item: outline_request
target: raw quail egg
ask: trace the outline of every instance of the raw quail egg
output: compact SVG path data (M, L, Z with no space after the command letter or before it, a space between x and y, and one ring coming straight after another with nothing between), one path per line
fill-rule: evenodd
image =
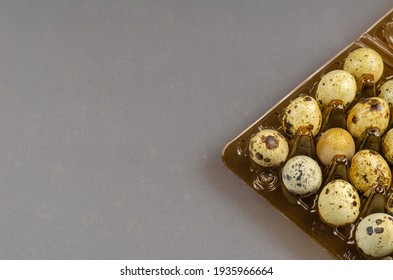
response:
M392 106L393 104L393 80L389 80L380 86L380 87L378 91L378 96L388 102L389 106Z
M250 155L252 160L258 164L265 167L270 167L277 166L286 161L289 151L289 147L287 141L283 135L277 131L272 129L263 129L253 136L252 135L249 145L249 149Z
M305 95L301 95L290 102L290 103L285 109L283 113L282 120L282 126L286 134L291 137L295 134L299 127L304 126L310 126L312 134L315 136L319 132L322 122L322 113L320 108L316 100L310 96Z
M379 53L374 50L370 48L358 48L350 53L345 60L343 67L344 70L352 74L356 80L360 78L363 74L372 74L374 77L374 81L377 82L381 78L384 68L384 64L382 58Z
M391 215L384 213L374 213L365 217L357 226L355 232L355 241L359 249L366 255L375 258L380 258L384 257L393 253L393 218Z
M318 84L316 92L316 99L319 103L323 109L327 107L330 102L335 99L342 100L344 107L348 106L354 99L356 94L357 88L357 84L355 78L348 72L344 70L334 70L329 72L323 76Z
M314 193L319 189L322 183L322 172L320 167L317 162L313 159L307 156L302 155L298 155L291 158L287 161L283 168L282 173L282 177L283 183L289 192L300 195L305 195L309 194Z
M318 212L320 217L322 221L332 226L343 226L352 223L356 220L359 215L360 211L360 198L356 190L348 181L337 179L330 182L324 186L319 195L318 200Z
M383 138L382 143L382 153L385 158L389 163L393 164L393 127L391 130L390 128Z
M317 142L316 149L317 156L323 165L328 165L331 161L335 155L346 155L350 161L355 153L355 143L352 137L349 132L342 128L331 128L324 132Z
M383 134L387 128L389 124L390 118L390 110L389 106L387 102L381 98L377 97L371 97L363 100L357 103L350 111L347 117L347 128L353 137L357 138L364 132L367 127L371 126L376 127L380 130L381 134Z
M349 180L352 185L359 191L363 193L370 189L373 186L379 183L382 183L389 187L392 180L392 176L390 168L388 164L384 158L380 154L373 150L365 149L359 151L353 156L349 170L348 175Z

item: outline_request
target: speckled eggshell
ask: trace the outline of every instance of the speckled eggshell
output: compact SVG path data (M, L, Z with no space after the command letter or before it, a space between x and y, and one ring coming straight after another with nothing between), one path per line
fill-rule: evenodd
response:
M382 143L382 153L387 162L393 164L393 127L391 130L390 128L383 138Z
M293 157L286 162L283 168L282 173L282 177L283 183L289 192L300 195L307 195L316 192L320 187L322 183L322 172L320 167L317 162L313 159L307 156L302 155L298 155Z
M323 222L332 226L341 226L349 224L354 222L357 218L360 212L360 199L358 193L352 185L346 181L339 179L330 182L323 187L318 198L318 212L320 217Z
M267 167L272 167L277 166L285 162L289 152L289 147L287 141L283 135L277 131L272 129L263 129L251 137L249 145L249 151L251 159L256 163L262 166Z
M347 156L350 161L355 153L355 143L352 137L349 132L342 128L331 128L324 132L318 141L316 146L316 150L317 156L323 165L328 165L331 161L335 155L343 155Z
M316 99L319 103L322 109L326 108L332 100L337 99L342 100L345 107L347 107L354 99L356 94L357 88L357 84L355 78L348 72L344 70L334 70L329 72L323 76L318 84L316 92Z
M363 219L360 222L357 226L355 232L355 241L359 249L367 256L374 258L381 258L393 254L393 218L391 215L384 213L374 213L367 216Z
M376 185L379 181L386 182L387 186L390 186L392 180L392 176L390 168L388 164L384 158L380 154L373 150L365 149L357 152L353 157L350 166L348 174L349 181L358 191L363 193L370 189L372 186Z
M378 96L386 101L387 101L390 106L393 106L393 80L389 80L382 84L378 90Z
M384 66L383 60L379 53L374 50L370 48L360 48L353 51L349 54L345 60L343 67L343 71L344 70L352 74L356 80L360 78L363 74L372 74L376 83L379 80L383 74Z
M291 101L289 105L285 109L283 113L282 120L282 126L286 134L291 137L295 134L299 127L304 126L310 126L312 134L315 136L319 132L322 122L322 113L320 108L316 100L310 96L304 95L305 96L300 96Z
M377 97L371 97L363 100L357 103L350 111L347 117L347 129L353 137L357 138L364 132L367 127L371 126L376 127L380 130L381 134L385 132L388 126L390 118L390 110L389 106L387 102L381 98Z

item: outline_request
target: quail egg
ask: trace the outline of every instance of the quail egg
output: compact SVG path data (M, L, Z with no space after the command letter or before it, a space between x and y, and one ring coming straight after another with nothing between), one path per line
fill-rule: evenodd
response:
M330 182L324 186L319 195L318 200L318 212L320 217L322 221L332 226L343 226L352 223L356 220L359 215L360 211L360 198L355 188L348 182L341 179L337 179Z
M322 113L320 108L317 102L313 97L306 95L301 95L290 102L290 103L285 109L283 113L282 120L282 126L286 134L291 137L295 134L299 127L304 126L309 126L314 137L319 132L322 122Z
M382 58L379 53L374 50L370 48L358 48L350 53L345 60L343 67L344 70L352 74L356 80L360 78L363 74L372 74L374 77L374 81L377 82L381 78L384 68L384 64Z
M382 84L378 90L378 96L388 102L389 106L392 107L393 105L393 80L389 80Z
M335 99L342 100L345 108L354 100L356 94L357 88L357 84L355 78L348 72L344 70L334 70L329 72L323 76L318 84L316 92L316 99L320 104L322 109L326 108L331 101Z
M282 170L282 177L283 183L289 192L300 195L307 195L316 192L320 187L322 183L322 172L320 167L317 162L313 159L307 156L302 155L298 155L291 158L286 162Z
M370 189L373 186L379 183L382 183L389 187L392 180L392 176L390 168L388 164L384 158L380 154L373 150L365 149L357 152L353 157L350 166L348 174L349 181L358 191L363 193Z
M392 164L393 164L393 128L390 128L383 138L382 143L382 153L386 160L387 161Z
M332 128L325 131L319 139L316 146L316 150L317 156L323 165L328 165L331 161L335 155L346 155L349 161L355 153L355 143L352 137L349 132L342 128L336 128Z
M267 167L272 167L277 166L286 161L289 151L289 147L287 141L283 135L277 131L273 129L263 129L251 137L249 145L249 150L251 158L254 162L262 166Z
M391 215L384 213L374 213L367 216L363 219L360 222L357 226L355 232L355 241L359 249L366 255L373 258L380 258L384 257L393 253L393 218Z
M347 128L348 130L354 138L358 138L365 130L369 126L377 127L383 135L389 124L390 118L390 110L389 106L387 102L381 98L377 97L371 97L363 100L359 102L352 108L348 114L347 119Z

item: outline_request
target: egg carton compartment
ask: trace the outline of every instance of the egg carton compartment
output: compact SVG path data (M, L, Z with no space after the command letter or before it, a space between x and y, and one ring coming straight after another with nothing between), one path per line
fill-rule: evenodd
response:
M288 135L282 125L283 112L292 101L300 96L310 96L315 98L318 84L326 73L335 70L343 69L344 62L350 53L359 48L370 48L378 52L384 61L384 70L381 77L378 81L365 77L357 81L361 94L357 96L350 106L343 108L338 105L328 110L324 110L321 131L325 131L331 126L335 127L341 121L345 120L351 108L365 98L378 95L379 88L387 81L393 79L393 53L383 35L383 29L386 24L391 22L393 18L393 9L357 39L325 64L293 90L261 117L232 140L226 144L222 152L222 158L224 165L259 195L264 198L280 213L295 225L336 259L370 259L358 249L354 240L354 232L359 220L343 227L333 227L322 221L317 209L317 200L320 192L325 184L334 179L341 178L347 181L348 159L337 157L334 165L326 166L322 165L316 157L315 148L319 135L312 135L307 129L299 130L292 136ZM307 196L300 196L289 193L282 182L282 170L284 163L270 168L260 166L251 159L249 152L249 145L251 137L263 129L272 129L284 135L289 145L290 153L287 160L297 153L308 155L318 161L323 171L323 184L317 193ZM380 196L387 197L393 189L392 187L382 190L376 187L365 196L360 194L362 201L363 211L376 211L375 207L380 207ZM356 139L356 152L363 148L380 149L384 134L372 129L367 133ZM392 128L392 120L393 110L391 110L389 128ZM392 259L393 255L383 257L385 259ZM389 164L390 170L393 165Z
M381 49L388 53L393 54L393 12L391 11L390 11L372 26L365 32L364 36L367 36L377 44L378 44Z

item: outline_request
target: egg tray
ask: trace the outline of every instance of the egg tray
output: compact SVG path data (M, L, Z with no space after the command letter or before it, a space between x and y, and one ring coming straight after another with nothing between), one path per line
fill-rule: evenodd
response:
M275 129L285 135L281 125L280 115L292 100L301 95L307 95L315 97L316 88L322 76L330 71L343 68L344 59L354 50L363 47L372 48L380 54L384 62L384 71L380 80L374 84L376 89L386 81L393 78L393 49L390 43L392 39L391 33L393 29L393 8L372 26L356 40L339 53L294 89L259 119L232 140L226 144L222 152L222 158L224 165L259 195L269 201L274 208L283 215L331 255L334 259L368 259L357 248L353 238L346 238L337 228L333 228L322 221L314 207L309 207L310 204L316 203L316 199L309 201L289 194L281 182L281 175L282 165L271 169L258 166L252 161L248 153L248 144L251 137L262 129L267 128ZM353 233L354 225L348 230ZM287 137L288 142L293 141Z

